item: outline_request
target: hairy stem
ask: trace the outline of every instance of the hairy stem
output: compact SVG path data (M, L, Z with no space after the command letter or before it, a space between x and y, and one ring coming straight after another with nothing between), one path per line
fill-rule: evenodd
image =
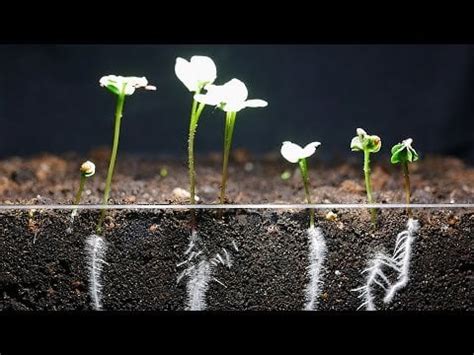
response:
M304 186L306 199L308 204L312 204L309 189L309 178L308 173L307 160L304 158L299 160L299 165L300 169L303 179ZM313 208L311 208L310 211L310 228L314 228L314 217L315 213Z
M363 167L364 172L366 189L368 201L369 205L370 204L374 203L372 195L371 173L370 166L370 153L368 150L364 150L364 169ZM373 207L370 211L371 213L371 217L373 225L376 225L376 211Z
M113 143L110 161L109 163L104 194L102 205L104 206L108 204L111 189L111 185L115 167L118 150L120 133L122 115L125 99L125 83L120 93L119 93L116 106L115 117L114 130ZM98 224L96 230L98 235L100 235L102 231L102 227L105 217L106 210L102 209Z
M225 196L226 186L228 175L228 164L233 134L236 116L236 112L227 112L226 115L225 129L224 140L223 166L222 173L222 179L220 193L220 203L224 204L225 200Z
M191 204L195 204L195 180L196 176L195 172L194 151L194 146L195 136L198 124L199 118L205 105L201 103L198 107L197 101L193 99L189 130L188 147L188 156L189 178L190 184ZM200 92L195 92L198 94Z
M406 198L406 204L408 205L410 204L411 196L410 180L409 176L408 161L407 163L406 161L401 163L404 177L404 186ZM410 207L407 207L407 213L409 218L413 217L412 216L412 212Z
M195 189L196 181L195 183L196 176L195 172L194 149L195 136L197 129L199 118L206 104L200 103L199 106L194 98L193 100L190 121L189 129L188 148L188 165L189 171L190 193L190 200L191 204L195 204ZM193 230L196 228L196 219L195 210L192 210L191 215L191 226ZM199 95L200 90L195 93Z

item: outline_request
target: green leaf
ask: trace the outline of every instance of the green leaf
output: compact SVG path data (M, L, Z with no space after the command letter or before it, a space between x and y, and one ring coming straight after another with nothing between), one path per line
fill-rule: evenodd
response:
M412 148L411 144L411 140L406 140L401 143L394 145L391 150L392 155L391 156L391 163L393 164L410 162L414 162L418 160L419 156L417 152Z
M381 140L379 136L373 135L368 135L364 130L359 128L357 131L357 136L352 139L350 147L352 151L367 151L373 153L375 153L379 151L381 147Z
M118 88L114 85L112 84L110 84L106 86L107 88L108 89L113 93L117 95L119 95L119 93L120 93Z
M370 136L367 136L366 139L365 145L367 150L372 153L376 153L376 152L380 151L381 147L381 140L378 136L374 135Z
M362 151L363 149L363 145L361 140L359 136L355 136L351 141L350 147L352 151Z

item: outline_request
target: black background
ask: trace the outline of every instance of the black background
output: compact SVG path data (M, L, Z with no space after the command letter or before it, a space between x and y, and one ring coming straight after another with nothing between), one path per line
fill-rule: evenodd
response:
M218 69L218 85L236 76L249 87L249 98L260 98L269 101L268 108L246 109L238 113L233 147L244 147L257 154L279 149L282 140L290 140L302 145L314 140L322 141L319 158L328 159L336 155L351 156L349 143L357 127L364 127L369 133L381 136L385 155L393 144L407 137L415 138L415 146L421 154L440 153L454 155L472 163L474 159L474 46L458 44L447 45L437 44L384 45L374 44L274 45L210 44L189 45L63 44L2 44L0 48L0 156L27 155L43 152L87 151L94 147L111 144L115 96L97 84L100 77L108 74L145 76L159 88L156 92L138 92L126 100L120 150L136 153L171 154L185 159L191 95L174 74L174 63L177 56L207 55L213 57ZM197 153L222 150L224 112L207 107L202 116L198 130Z

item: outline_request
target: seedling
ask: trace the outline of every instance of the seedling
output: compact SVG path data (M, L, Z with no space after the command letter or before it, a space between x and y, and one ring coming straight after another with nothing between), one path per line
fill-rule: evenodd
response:
M247 100L248 92L246 85L241 81L235 78L220 86L214 85L206 85L205 89L207 90L207 94L197 94L194 96L195 100L201 103L218 107L226 113L224 140L223 167L222 172L222 179L220 193L220 203L224 205L225 199L226 184L228 177L228 164L232 141L233 134L237 112L247 107L265 107L269 104L264 100L256 99Z
M95 173L96 168L94 163L90 161L86 161L81 165L80 170L80 175L81 173L79 188L76 194L74 202L74 205L78 205L80 202L81 198L87 178L88 178L94 175Z
M409 174L408 163L414 162L419 159L419 155L412 147L413 139L409 138L393 146L391 150L391 164L401 164L404 178L404 186L406 198L406 204L410 205L411 195L410 181ZM410 218L411 216L411 209L407 206L407 213Z
M166 167L162 167L159 172L161 178L166 178L168 175L168 171Z
M195 136L200 116L206 104L198 101L194 98L194 95L200 94L202 90L205 86L214 82L216 78L216 66L211 58L204 56L194 56L188 61L179 57L176 59L175 72L178 78L193 95L193 99L190 120L188 143L188 161L190 188L190 196L191 204L196 204L195 193L195 177L194 146Z
M302 175L306 198L308 204L312 204L309 189L309 181L307 161L306 159L314 154L316 150L321 144L320 142L313 142L308 144L303 148L298 145L288 141L282 142L281 152L282 156L287 160L292 163L298 163L300 168L301 174ZM310 228L314 228L314 209L310 209Z
M352 151L362 151L364 154L364 165L363 170L364 172L366 189L368 201L369 204L373 204L374 202L372 194L371 173L370 166L370 154L375 153L379 151L381 147L381 140L379 136L373 135L368 135L362 128L357 128L356 132L357 136L352 139L350 146ZM372 222L375 226L376 222L376 210L372 208L371 211Z
M94 163L90 161L86 161L81 165L80 170L80 184L73 203L74 205L78 205L80 203L85 184L87 179L95 174L95 170L96 168ZM71 227L77 213L77 208L76 208L72 210L71 217ZM72 230L70 226L67 231L69 232L73 231Z
M148 80L144 77L127 77L111 75L100 78L100 86L105 87L117 96L117 101L115 113L115 117L113 142L110 160L108 168L106 182L102 204L107 206L111 189L111 185L115 167L117 156L119 143L121 123L125 97L133 94L137 88L143 88L146 90L156 90L155 86L148 85ZM105 216L105 209L102 209L99 221L97 225L97 234L101 234L103 224Z
M280 178L284 181L288 180L290 179L292 175L290 170L286 169L288 170L283 171L280 176Z

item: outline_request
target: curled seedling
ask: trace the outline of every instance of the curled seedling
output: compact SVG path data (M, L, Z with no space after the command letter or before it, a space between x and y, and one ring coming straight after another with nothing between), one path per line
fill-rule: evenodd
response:
M95 174L96 168L95 164L91 161L86 161L81 165L80 170L80 182L78 190L75 197L74 204L76 205L80 203L81 197L84 189L85 183L87 179Z
M309 180L307 160L306 159L314 154L316 150L321 144L320 142L313 142L308 144L303 148L298 145L293 143L289 141L282 142L281 152L282 156L287 160L292 163L298 163L301 173L303 181L307 203L312 204L309 189ZM314 228L314 209L310 209L310 228Z
M247 107L265 107L269 104L264 100L256 99L247 100L248 92L246 85L241 81L235 78L222 85L206 85L205 88L207 90L206 94L197 94L194 96L195 100L201 103L217 107L227 113L226 116L224 138L223 166L222 173L222 179L220 191L220 203L224 205L225 199L226 184L228 177L228 164L232 141L237 112Z
M81 165L80 170L80 184L73 203L74 205L78 205L80 203L85 184L87 179L95 174L95 172L96 168L94 163L90 161L86 161ZM71 217L71 225L73 224L74 219L77 214L77 208L76 208L72 210ZM69 228L68 229L68 233L72 231L71 227Z
M144 77L126 77L113 75L109 75L101 78L99 82L101 86L106 88L117 96L117 100L115 112L115 117L113 141L112 149L107 174L105 189L102 203L104 206L108 204L111 188L112 179L114 173L118 150L122 117L125 97L133 94L137 88L141 88L148 90L156 90L156 86L149 85L147 79ZM102 209L99 221L97 225L97 234L101 234L103 224L105 216L105 209Z
M374 200L372 194L371 174L370 163L370 154L375 153L379 151L381 147L381 140L379 136L373 135L368 135L362 128L357 128L356 132L357 136L352 139L350 146L352 151L362 151L364 154L364 165L363 169L364 173L367 196L369 204L373 204ZM376 210L372 208L371 211L372 222L375 226L376 222Z
M411 191L410 184L409 171L408 164L416 161L419 159L419 155L412 146L413 140L409 138L393 146L391 150L391 164L400 164L402 168L404 179L404 186L406 198L406 204L409 205L411 198ZM410 218L412 216L411 209L407 206L407 213Z

